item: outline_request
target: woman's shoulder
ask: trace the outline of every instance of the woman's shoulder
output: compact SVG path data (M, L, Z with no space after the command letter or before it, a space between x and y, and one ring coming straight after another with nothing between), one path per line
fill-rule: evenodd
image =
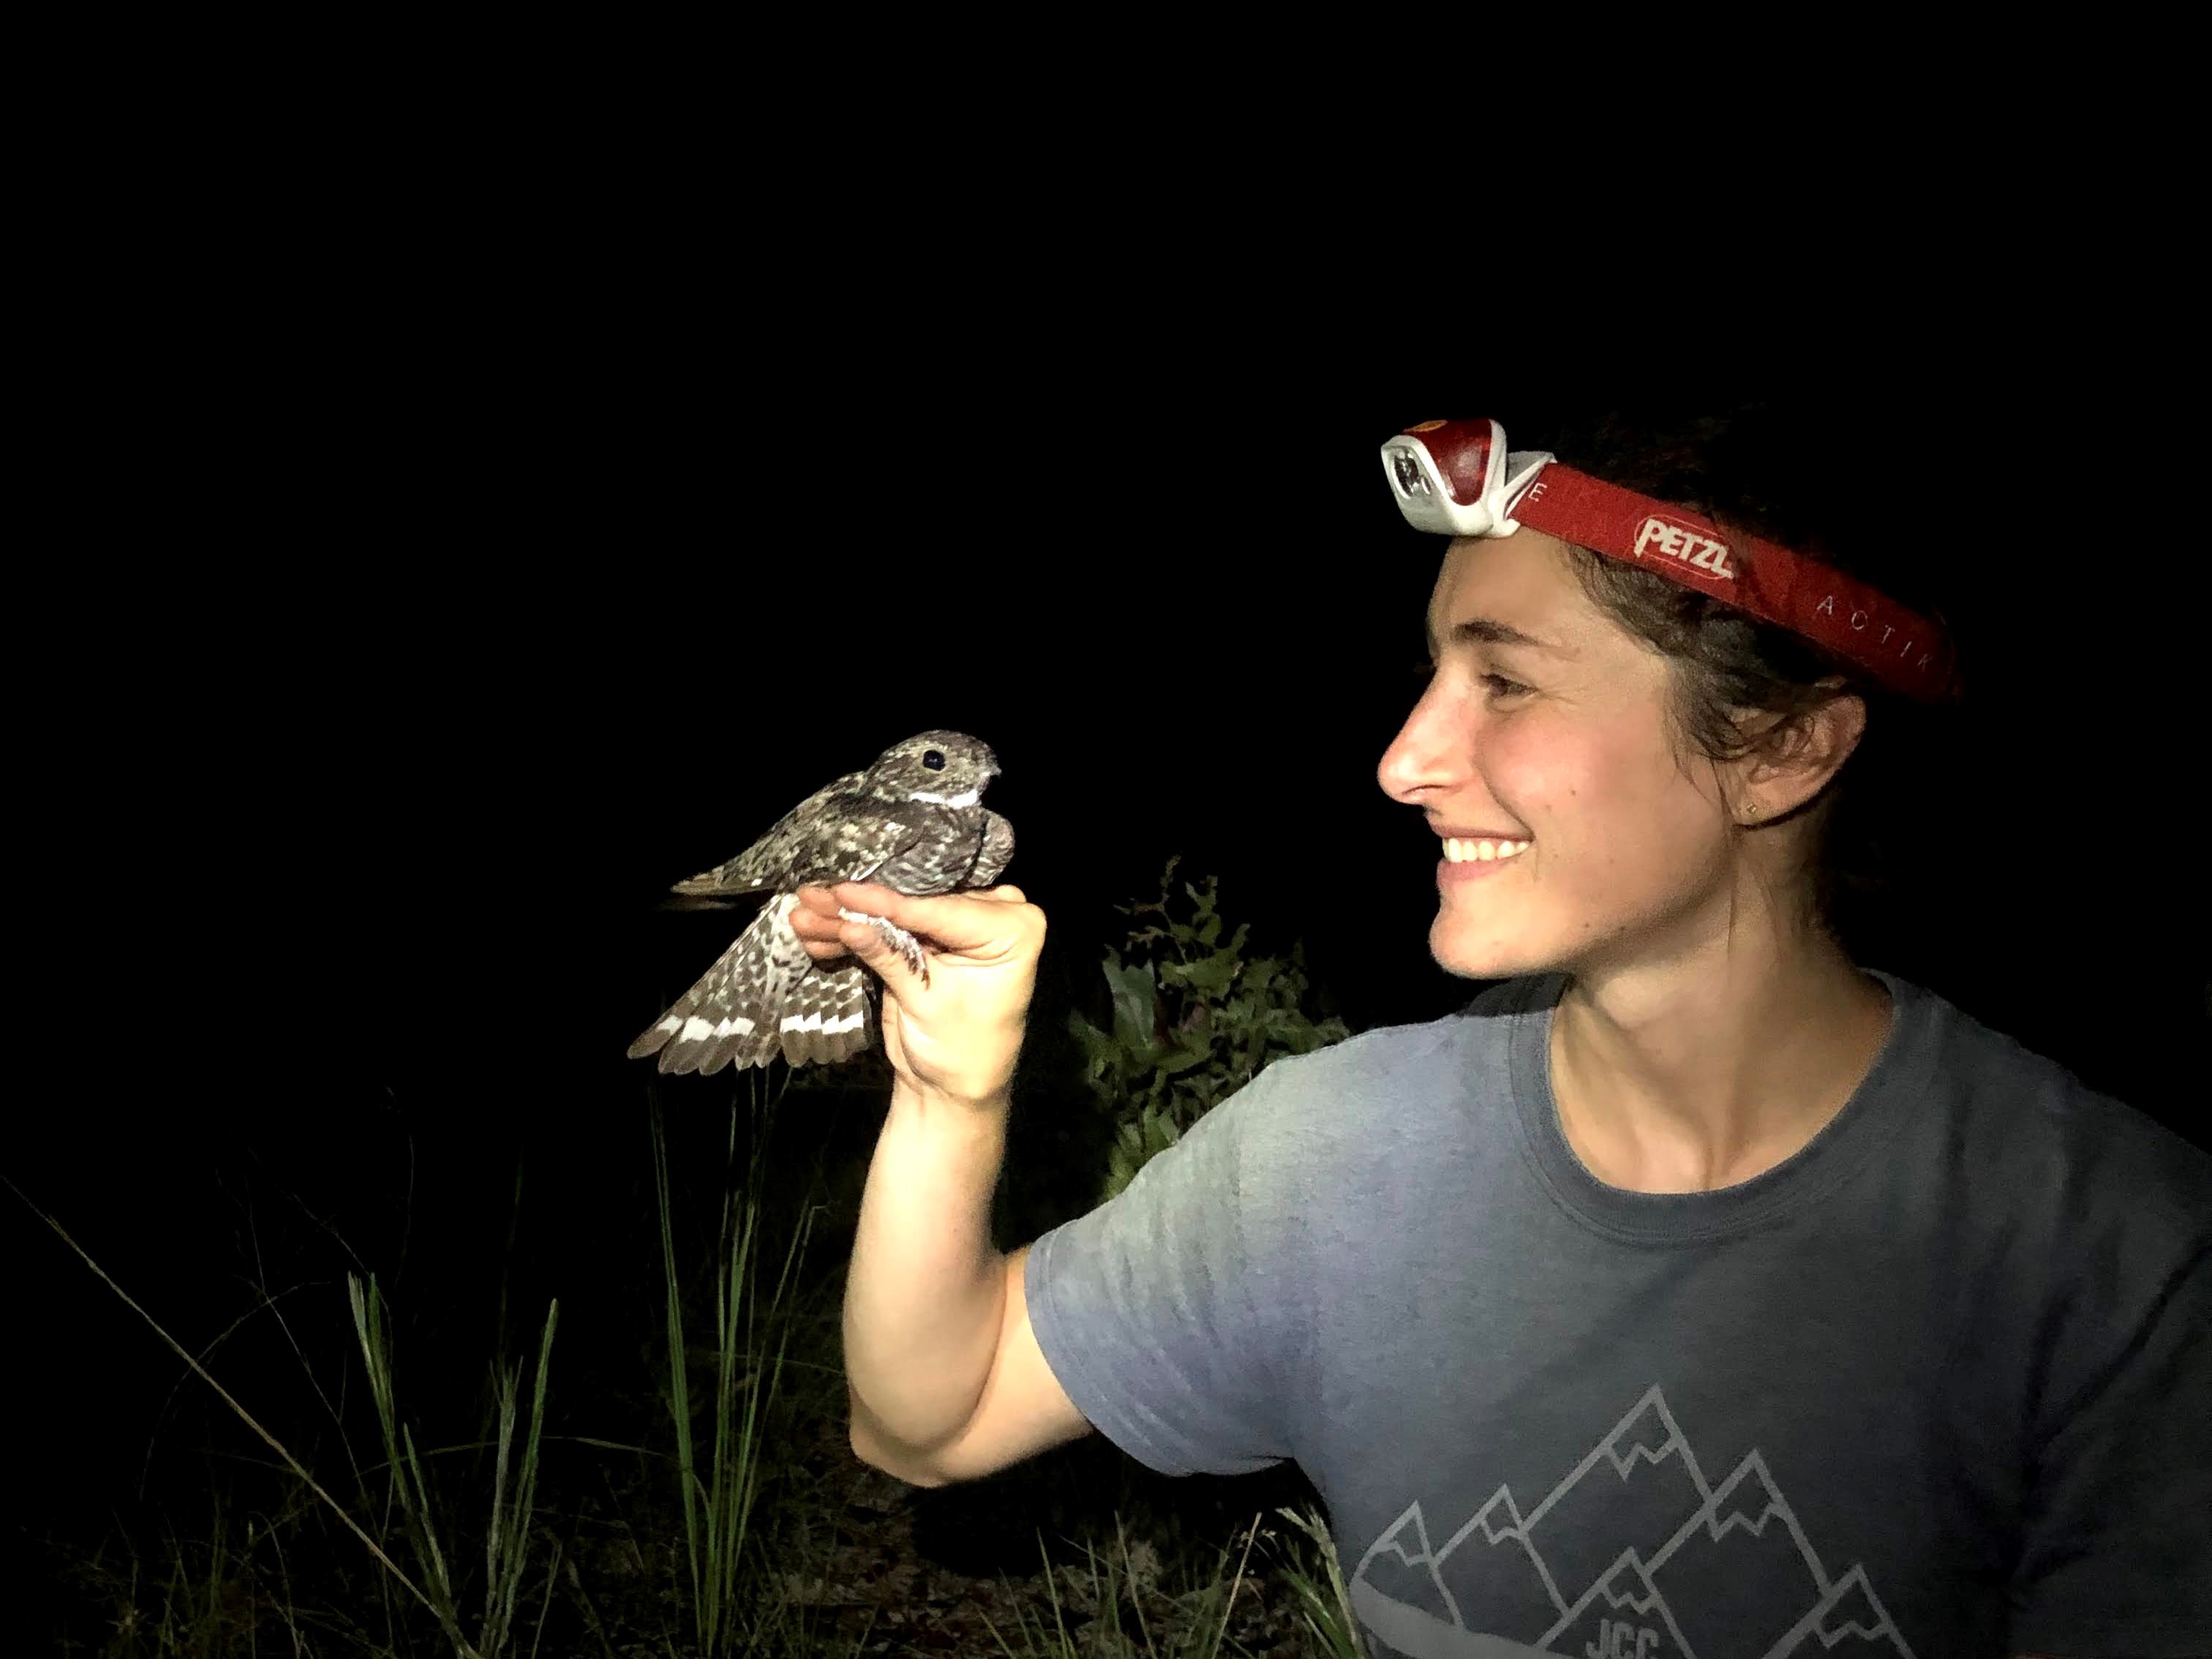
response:
M1407 1139L1440 1132L1446 1121L1465 1124L1471 1103L1506 1104L1512 1088L1511 1034L1516 1018L1544 1009L1544 981L1505 981L1486 988L1461 1010L1438 1018L1370 1029L1322 1048L1277 1060L1208 1116L1225 1117L1223 1132L1294 1149L1297 1156L1385 1157Z
M1480 988L1465 1006L1442 1018L1373 1028L1321 1049L1278 1060L1267 1073L1279 1088L1338 1091L1378 1082L1401 1084L1420 1073L1458 1079L1490 1060L1504 1066L1510 1028L1515 1018L1542 1012L1553 991L1548 975L1493 982Z
M1983 1022L1933 991L1883 975L1905 1011L1899 1036L1908 1045L1894 1076L1903 1106L1923 1129L1964 1150L1978 1179L2038 1207L2079 1214L2085 1208L2151 1217L2179 1232L2212 1237L2212 1155L2137 1108L2087 1084L2065 1065L2021 1039Z

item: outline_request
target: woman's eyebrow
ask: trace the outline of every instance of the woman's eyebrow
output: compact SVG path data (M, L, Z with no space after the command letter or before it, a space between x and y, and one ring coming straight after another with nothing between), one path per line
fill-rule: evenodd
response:
M1486 617L1474 617L1455 622L1447 632L1449 643L1474 643L1522 647L1565 656L1575 654L1564 647L1538 638L1505 623ZM1443 648L1431 628L1427 635L1429 651L1432 658Z

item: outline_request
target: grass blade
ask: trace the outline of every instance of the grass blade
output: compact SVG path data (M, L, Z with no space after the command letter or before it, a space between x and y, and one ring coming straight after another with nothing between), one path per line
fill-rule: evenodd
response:
M204 1365L122 1288L74 1239L54 1218L40 1210L10 1179L0 1175L17 1197L55 1232L74 1254L165 1342L223 1401L242 1422L274 1450L289 1469L362 1543L394 1580L434 1614L436 1608L426 1595L379 1545L314 1479L290 1452L212 1376Z

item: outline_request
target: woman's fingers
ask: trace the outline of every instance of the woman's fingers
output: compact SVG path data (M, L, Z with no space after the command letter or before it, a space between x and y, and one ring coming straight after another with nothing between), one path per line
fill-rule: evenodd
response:
M798 890L798 900L790 915L789 924L812 959L830 962L849 954L840 936L844 923L836 901L826 886L801 886Z
M930 950L977 955L981 960L998 960L1021 945L1024 918L1009 913L1028 904L1021 889L1007 884L981 891L918 898L873 883L842 883L831 886L800 886L789 922L811 957L820 962L855 955L881 972L886 962L901 962L879 929L850 920L854 915L881 918L921 938Z

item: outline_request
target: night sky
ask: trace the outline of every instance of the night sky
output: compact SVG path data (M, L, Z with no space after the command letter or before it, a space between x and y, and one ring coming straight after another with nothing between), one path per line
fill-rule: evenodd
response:
M630 325L574 330L550 306L524 325L362 308L240 368L213 343L164 347L130 428L173 440L86 498L87 552L15 624L45 663L20 691L18 813L34 821L5 1170L143 1297L205 1340L246 1305L246 1191L298 1233L311 1210L373 1252L499 1235L517 1149L529 1150L528 1226L555 1291L565 1263L631 1249L648 1068L622 1052L744 920L661 908L666 884L733 854L805 793L916 730L952 726L989 741L1005 769L988 796L1020 837L1009 873L1051 916L1047 981L1088 995L1120 902L1150 894L1171 854L1267 946L1304 940L1310 971L1355 1028L1437 1016L1470 994L1428 961L1434 840L1374 784L1374 765L1415 696L1422 610L1442 544L1399 522L1376 456L1384 437L1429 416L1496 413L1515 434L1639 380L1618 362L1590 373L1534 349L1430 360L1390 339L1316 358L1286 319L1224 337L1214 311L1042 317L1010 338L978 307L842 334L822 314L697 323L696 293L655 313L635 286ZM2201 655L2202 612L2160 585L2195 560L2139 502L2089 488L2068 431L2104 444L2147 423L2098 366L1927 350L1767 366L1760 390L1860 399L1869 411L1869 476L1893 468L1900 513L1954 568L1978 712L1953 799L1929 804L1929 914L1883 966L1918 981L2202 1141L2206 1017L2196 713L2176 698ZM131 1457L178 1367L11 1197L15 1323L41 1419L64 1429L97 1400L130 1414ZM720 1112L727 1080L666 1087L672 1114Z

